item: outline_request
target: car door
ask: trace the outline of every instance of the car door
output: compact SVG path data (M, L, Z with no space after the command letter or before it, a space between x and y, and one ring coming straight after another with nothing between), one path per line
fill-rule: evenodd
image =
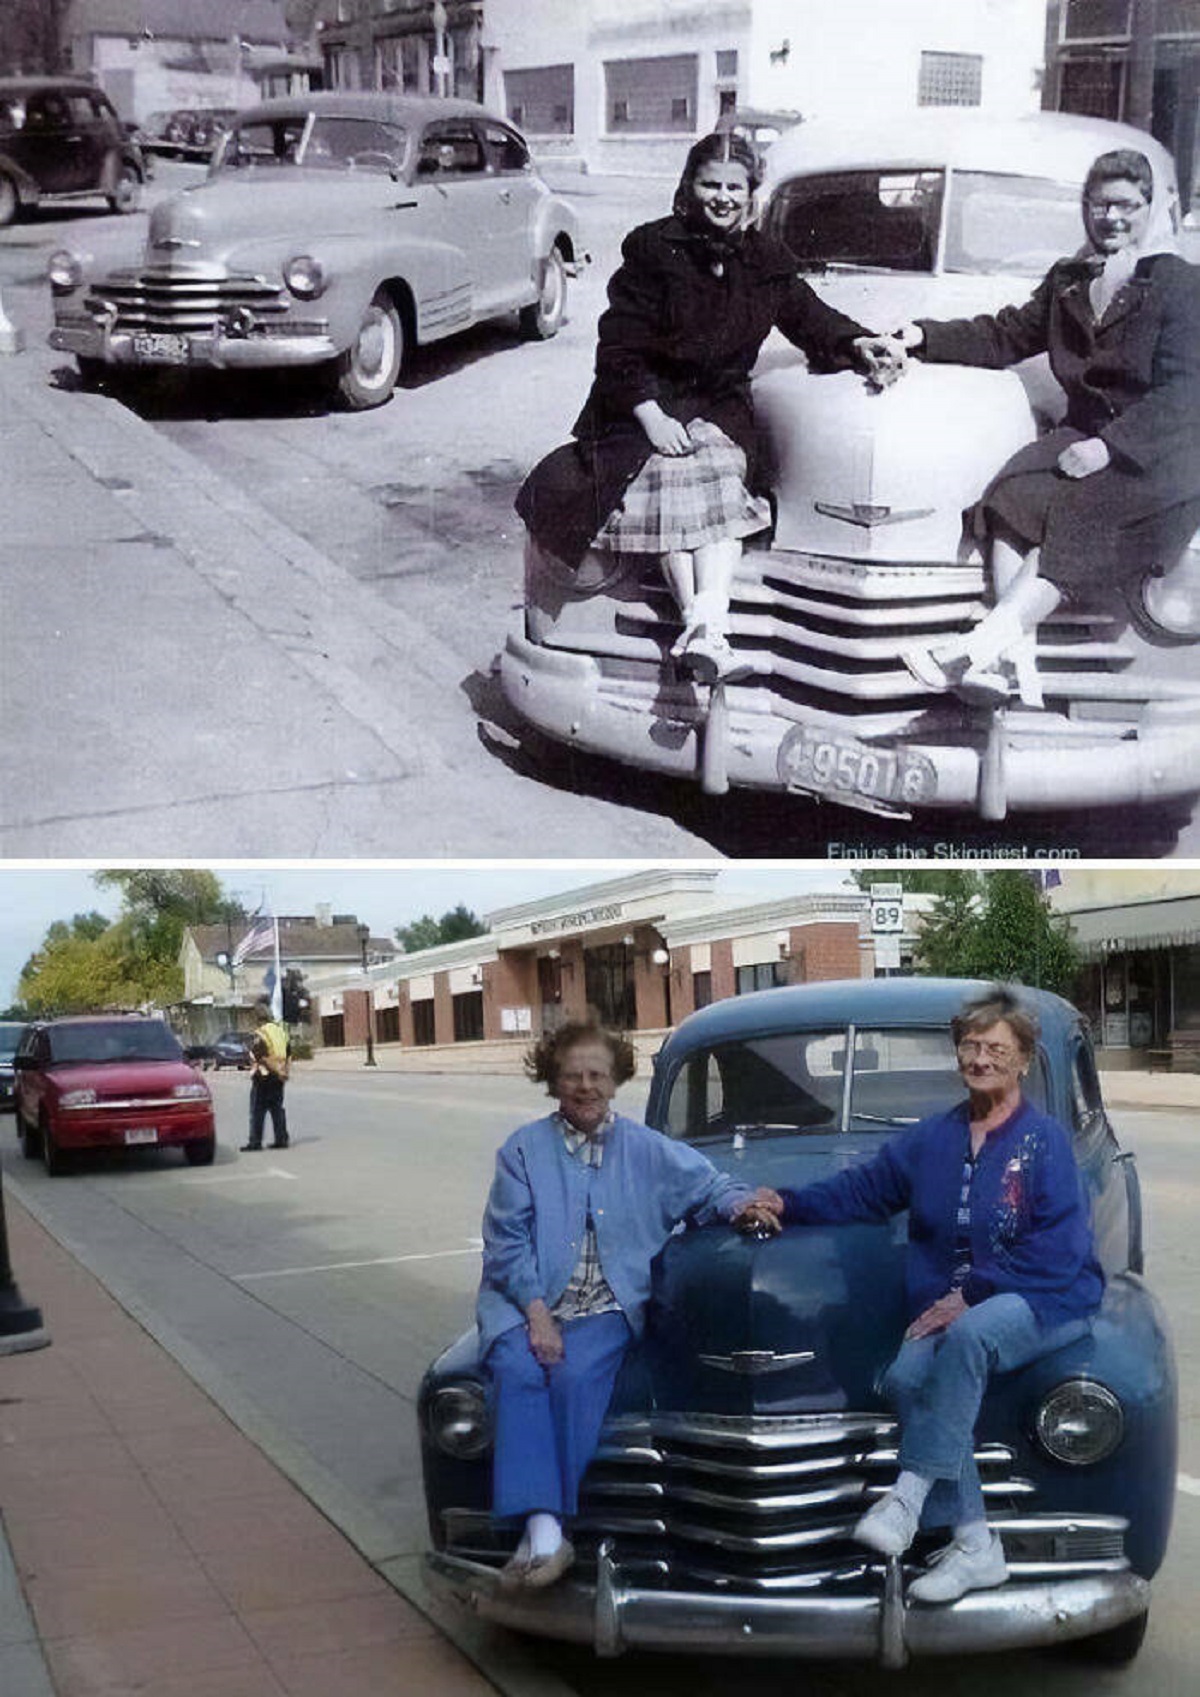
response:
M436 119L426 124L417 147L415 185L420 201L422 227L446 244L453 273L435 316L427 321L426 335L435 335L464 326L499 310L494 303L504 290L489 235L497 203L496 186L488 174L482 139L468 118Z
M505 309L528 304L536 297L535 259L537 208L543 192L524 141L516 132L498 121L482 120L480 126L494 196L487 231L492 257L490 267L497 279L497 303Z
M67 96L59 90L47 89L30 93L26 103L25 119L17 152L17 159L45 194L73 193L88 186L84 139L79 126L73 118Z

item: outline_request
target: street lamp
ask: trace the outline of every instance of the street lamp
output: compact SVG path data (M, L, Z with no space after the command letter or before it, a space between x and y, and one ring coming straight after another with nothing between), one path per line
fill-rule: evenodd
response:
M374 1053L373 1027L374 1023L373 993L368 982L366 993L368 998L367 1006L366 1053L365 1066L373 1067L377 1065ZM369 927L362 923L358 928L361 951L361 960L364 977L368 975L368 957Z

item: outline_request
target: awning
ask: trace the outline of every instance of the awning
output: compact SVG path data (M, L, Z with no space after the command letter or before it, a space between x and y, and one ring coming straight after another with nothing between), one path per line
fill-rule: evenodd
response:
M1094 959L1106 954L1137 949L1169 948L1200 944L1200 897L1189 897L1085 910L1067 914L1075 943L1085 958Z

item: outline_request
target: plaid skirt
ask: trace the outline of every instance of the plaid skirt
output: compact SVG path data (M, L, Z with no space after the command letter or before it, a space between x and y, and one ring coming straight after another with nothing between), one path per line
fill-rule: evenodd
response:
M686 425L689 437L696 446L692 454L676 456L655 453L650 456L593 540L593 547L619 552L663 554L675 550L688 550L728 537L742 537L766 528L771 522L769 502L750 493L745 484L746 454L716 424L697 418Z

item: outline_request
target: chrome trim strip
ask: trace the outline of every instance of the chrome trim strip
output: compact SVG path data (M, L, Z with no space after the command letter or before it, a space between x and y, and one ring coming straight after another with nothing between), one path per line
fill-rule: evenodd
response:
M66 1112L87 1112L122 1111L138 1112L200 1105L211 1101L211 1095L199 1096L126 1099L104 1098L88 1103L69 1104L59 1103L60 1110Z

